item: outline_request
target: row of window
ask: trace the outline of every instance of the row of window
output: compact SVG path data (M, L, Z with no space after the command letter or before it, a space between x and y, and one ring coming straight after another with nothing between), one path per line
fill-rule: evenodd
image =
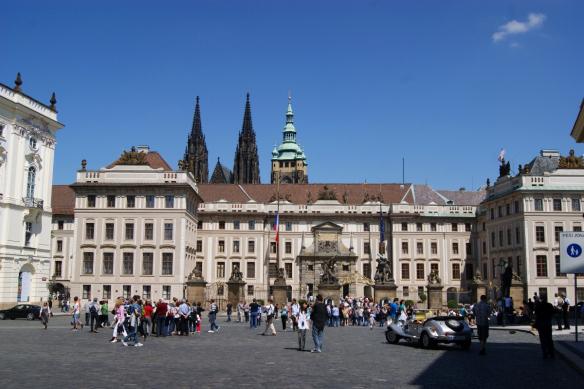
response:
M459 229L459 224L457 223L450 223L452 233L453 232L461 231L463 231ZM405 222L401 222L401 231L409 231L409 223ZM415 231L420 232L424 231L423 224L424 223L416 223L416 227ZM430 223L430 231L432 232L436 232L437 230L437 223ZM464 231L466 232L470 232L471 230L471 223L465 223L464 226Z
M112 300L112 289L111 285L102 285L102 291L101 298L105 300ZM141 295L143 299L148 300L152 300L152 287L149 285L142 285L142 293ZM122 298L129 299L136 293L132 293L132 285L122 285ZM82 299L92 299L92 290L91 285L82 285ZM162 285L162 291L161 298L165 300L171 300L171 285Z
M495 215L499 218L521 212L520 202L517 199L513 204L513 214L512 209L510 202L504 205L500 205L496 208L490 208L490 219L495 219ZM552 211L560 211L567 210L562 199L560 198L552 198ZM570 199L571 207L571 211L581 211L581 198L575 197ZM544 198L534 198L534 211L544 211Z
M146 208L155 208L155 203L156 195L146 195L142 197L145 199L144 206ZM106 208L116 208L118 196L114 195L106 195ZM126 195L125 198L125 208L136 208L136 195ZM164 208L174 208L174 201L175 199L173 195L164 195ZM97 196L91 194L87 196L87 208L96 208L97 204Z
M426 263L415 263L415 280L425 280L426 274ZM451 280L461 280L461 263L451 263ZM401 280L410 280L410 263L401 263ZM439 263L430 263L430 272L435 272L439 274ZM467 264L466 274L468 279L472 279L472 264ZM366 269L364 265L364 274L367 269L370 273L370 266Z
M121 275L128 276L132 276L136 274L135 269L134 253L126 252L122 254ZM138 273L145 276L150 276L154 275L154 254L150 252L144 252L142 255L141 272ZM82 271L82 275L91 275L96 274L94 252L83 252ZM102 257L101 275L114 275L114 253L110 252L103 252ZM160 274L164 276L171 276L173 273L173 253L162 253Z
M249 220L247 223L247 230L256 230L256 220ZM231 223L232 230L241 230L241 221L236 220ZM224 221L218 221L218 230L226 230L227 223ZM290 222L283 223L285 231L292 231L292 223ZM198 229L203 229L203 222L199 220L198 225ZM270 228L274 229L276 224L272 223Z
M135 223L124 223L124 236L125 240L133 240L135 235ZM104 240L114 240L115 232L115 223L105 223L105 229ZM144 223L144 240L154 240L154 223ZM92 240L95 238L95 223L91 222L87 222L85 225L85 239ZM164 230L163 234L164 240L173 240L173 223L164 223Z
M459 242L452 242L451 251L453 255L459 255L460 253ZM416 254L420 255L424 254L424 242L416 242ZM403 241L401 244L401 250L402 254L407 255L409 254L409 242ZM430 250L432 255L438 255L438 246L437 242L430 242ZM465 249L466 255L472 255L472 245L469 241L465 245Z

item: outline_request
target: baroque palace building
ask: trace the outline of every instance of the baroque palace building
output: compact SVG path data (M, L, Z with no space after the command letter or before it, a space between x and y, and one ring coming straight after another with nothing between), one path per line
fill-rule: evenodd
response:
M51 261L51 208L53 165L57 131L64 126L57 120L56 101L54 93L51 97L49 106L25 94L22 88L22 79L19 72L12 88L0 83L0 307L11 306L16 302L38 303L41 299L47 297L46 284L48 280Z

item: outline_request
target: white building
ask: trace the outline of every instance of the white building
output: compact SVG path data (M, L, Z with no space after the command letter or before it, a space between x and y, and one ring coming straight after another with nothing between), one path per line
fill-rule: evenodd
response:
M70 278L68 285L72 297L77 295L84 300L94 297L110 299L140 295L148 299L170 298L183 295L185 281L194 267L197 230L196 210L200 200L194 178L191 173L173 170L158 153L144 146L123 153L119 160L100 170L86 170L84 160L72 188L75 192L74 237L74 252L68 273L63 275Z
M64 126L57 120L54 95L51 99L51 105L46 105L24 94L21 88L22 82L19 74L13 88L0 84L0 306L10 306L19 301L26 302L38 302L49 295L46 286L48 280L51 255L51 199L54 155L57 131Z
M584 195L584 163L582 157L576 157L572 151L568 157L561 157L559 152L551 150L542 150L539 156L524 167L520 167L520 171L516 176L504 175L498 178L494 185L487 188L487 198L482 205L478 221L480 231L478 244L480 248L479 267L491 288L492 297L496 296L500 287L501 274L508 263L512 264L514 272L526 287L525 298L532 297L534 292L551 296L557 293L564 293L574 302L574 276L561 273L559 266L559 236L561 231L581 231L584 224L582 202ZM578 301L584 300L584 288L578 288Z

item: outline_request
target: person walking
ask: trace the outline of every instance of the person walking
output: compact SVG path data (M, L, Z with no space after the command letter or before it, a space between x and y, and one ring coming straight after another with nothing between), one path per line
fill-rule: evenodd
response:
M312 336L314 344L314 348L310 352L317 353L322 352L322 348L324 339L324 329L328 318L327 309L323 302L323 297L319 293L316 297L316 300L313 306L310 314L310 318L312 327Z
M117 334L121 331L124 337L128 335L127 334L124 323L125 319L125 309L122 300L118 299L115 304L113 312L115 316L114 317L113 332L112 337L110 341L112 343L117 343Z
M477 327L478 336L480 343L480 350L479 355L486 355L486 345L487 339L489 335L489 317L491 312L491 308L487 302L487 298L486 295L481 295L479 303L475 304L473 309Z
M547 296L543 293L540 297L540 301L536 304L535 311L535 326L538 332L544 360L549 357L554 359L555 353L552 335L552 317L556 314L554 306L551 303L547 302Z
M51 310L49 306L48 302L44 302L39 313L40 318L45 330L46 330L48 326L48 322L51 314Z
M182 299L181 303L178 309L180 317L179 318L179 327L177 330L178 335L183 336L189 336L189 322L188 322L190 314L190 308L185 299Z
M237 306L237 322L240 323L242 322L242 314L244 310L244 302L242 301L240 301Z
M83 325L80 320L80 303L79 298L75 295L72 313L72 323L73 327L72 330L77 332L79 328L83 329Z
M260 310L260 307L255 298L254 298L252 302L249 306L250 324L250 329L252 328L256 329L258 325L257 322L257 317Z
M562 330L562 307L564 303L564 299L556 293L554 296L553 309L554 307L554 314L557 326L557 330ZM542 295L541 300L544 301L543 297Z
M88 305L89 309L90 319L90 332L95 333L97 333L97 327L99 323L98 317L100 311L100 307L98 303L98 299L95 297Z
M564 302L563 303L561 308L564 328L565 330L569 330L570 329L569 318L569 313L570 301L566 295L562 294L561 297L562 297Z
M168 307L167 303L160 299L156 306L157 326L157 337L167 337L167 328L166 324Z
M108 301L103 299L100 303L99 327L104 328L109 325L109 310Z
M292 328L293 332L298 330L298 318L300 311L300 307L296 299L292 299L291 310Z
M214 298L210 300L209 315L208 313L209 317L210 328L209 333L219 332L220 328L216 323L216 319L218 310L218 305L214 302Z
M231 322L233 320L231 319L233 307L231 303L228 303L226 306L227 322Z
M275 307L274 307L272 299L268 299L268 304L264 307L266 314L266 326L264 331L262 335L267 335L268 331L269 329L270 331L272 336L276 336L276 331L273 322L275 314Z
M286 305L285 304L281 307L280 312L280 316L282 324L282 330L285 331L286 331L286 324L288 320L288 309Z
M306 333L309 328L309 319L307 311L307 307L306 303L303 303L299 310L297 317L296 323L298 335L298 351L305 351Z

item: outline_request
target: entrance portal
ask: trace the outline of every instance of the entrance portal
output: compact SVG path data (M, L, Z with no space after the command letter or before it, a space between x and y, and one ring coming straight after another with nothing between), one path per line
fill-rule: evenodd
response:
M25 264L21 269L19 273L18 280L17 302L29 302L32 285L32 276L35 269L29 264Z

